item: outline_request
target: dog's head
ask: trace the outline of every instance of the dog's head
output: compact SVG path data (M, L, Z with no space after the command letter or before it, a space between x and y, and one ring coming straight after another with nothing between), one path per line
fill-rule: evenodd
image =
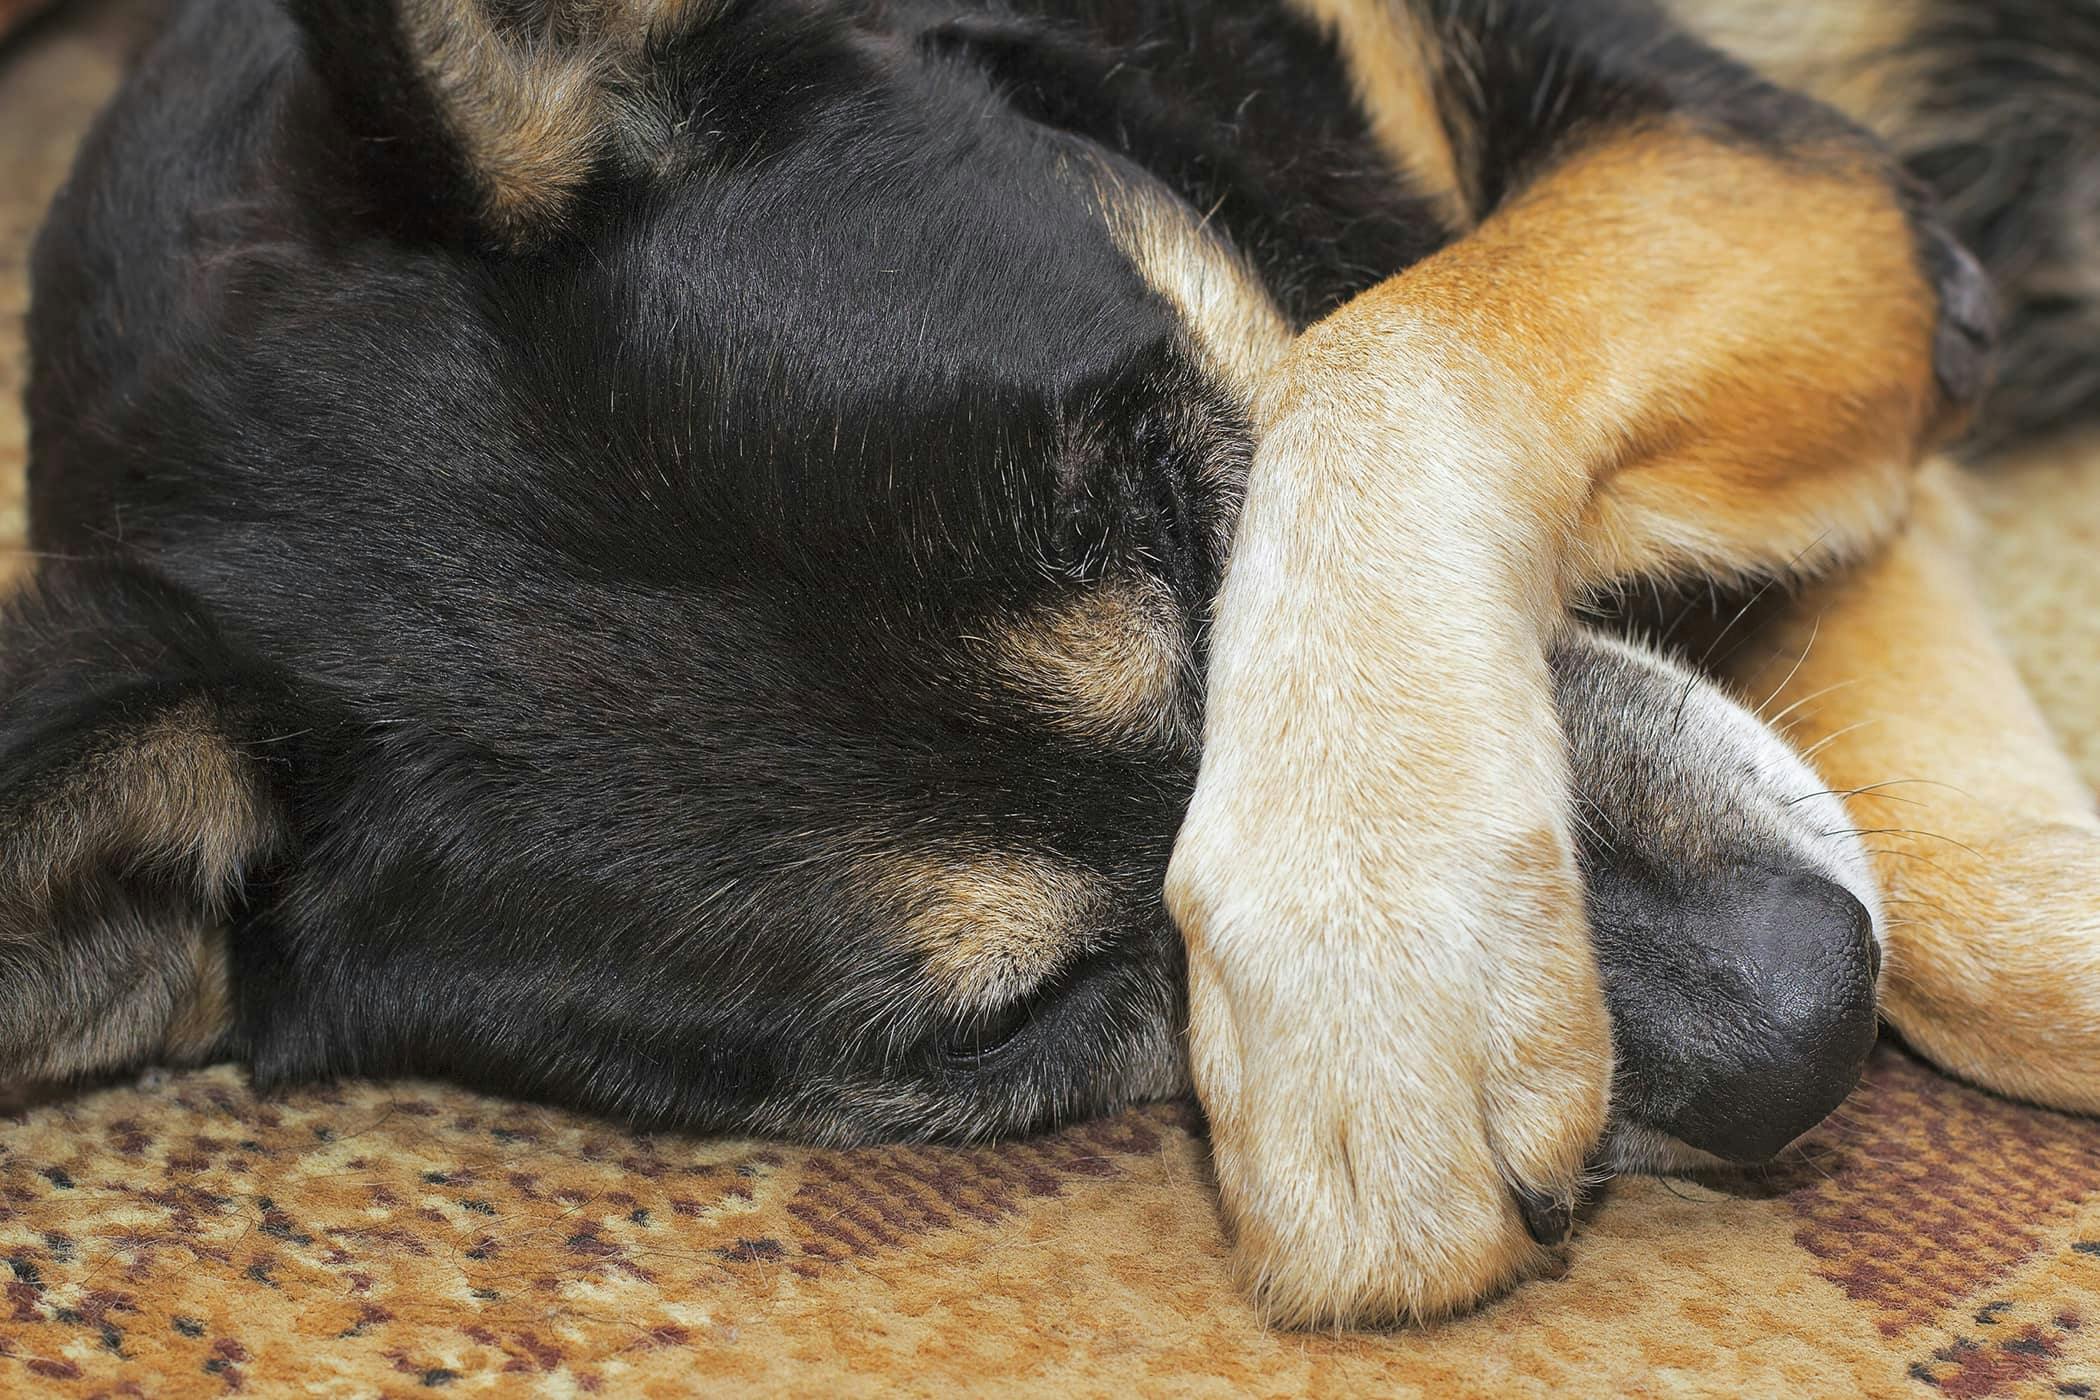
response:
M39 252L33 400L38 583L12 606L0 687L0 798L18 835L0 896L0 1047L36 1077L233 1049L272 1082L337 1073L437 1072L644 1119L843 1138L1007 1132L1180 1086L1179 949L1158 890L1198 754L1203 619L1262 412L1262 368L1294 327L1440 237L1426 211L1374 187L1342 90L1275 115L1294 137L1267 167L1165 104L1142 140L1108 140L1165 98L1121 87L1091 116L1058 98L1059 73L1105 71L1061 33L781 4L611 0L293 0L296 29L257 0L187 7L98 135ZM1709 863L1805 862L1783 839L1708 845ZM1316 239L1251 197L1265 190L1335 223ZM1224 181L1240 204L1206 229L1204 180ZM1657 1132L1691 1137L1678 1101L1654 1100Z
M1205 370L1108 216L1114 163L1000 103L986 73L936 33L874 32L803 6L403 4L296 4L303 33L261 13L185 13L155 59L205 90L176 132L139 133L150 92L112 116L107 157L46 237L37 323L37 533L55 562L10 628L17 800L98 832L116 792L169 785L184 796L102 839L17 856L96 930L90 959L122 960L131 922L233 916L237 1035L265 1078L430 1067L643 1116L834 1136L1009 1130L1177 1084L1172 936L1157 890L1196 752L1197 615L1219 572L1224 508L1250 443L1244 407ZM149 229L95 219L102 181L183 207ZM40 1052L47 1073L107 1059L107 1033ZM118 300L147 307L121 346L98 339ZM185 150L186 168L144 170L164 144ZM98 257L122 261L121 287L96 281Z

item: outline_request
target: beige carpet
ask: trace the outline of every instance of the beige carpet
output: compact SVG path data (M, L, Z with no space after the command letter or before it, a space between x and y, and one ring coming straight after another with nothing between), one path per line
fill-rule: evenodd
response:
M1200 1142L1185 1108L1160 1106L1007 1149L816 1152L760 1143L632 1138L574 1116L419 1084L354 1085L263 1103L229 1069L160 1078L0 1121L0 1395L672 1395L696 1392L1342 1395L2100 1396L2100 1124L2004 1104L1885 1050L1842 1116L1773 1170L1706 1179L1617 1183L1576 1240L1565 1277L1533 1284L1471 1319L1421 1333L1313 1338L1264 1332L1229 1285ZM2100 776L2100 450L2064 452L1986 483L1987 579L2032 682L2092 777ZM114 78L130 10L69 8L0 57L0 538L20 549L22 258L32 226L83 124Z

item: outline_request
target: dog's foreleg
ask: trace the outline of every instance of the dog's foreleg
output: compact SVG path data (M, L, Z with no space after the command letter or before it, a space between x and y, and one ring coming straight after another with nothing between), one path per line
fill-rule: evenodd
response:
M1466 1305L1521 1272L1565 1232L1582 1162L1606 1121L1611 1045L1572 854L1566 772L1542 654L1572 594L1633 575L1785 570L1870 546L1900 519L1921 447L1974 387L1982 340L1977 273L1917 212L1856 132L1721 65L1692 81L1703 51L1667 35L1582 26L1548 3L1425 8L1420 27L1474 25L1449 41L1513 64L1554 99L1516 136L1486 113L1456 141L1482 223L1461 239L1301 335L1279 370L1215 618L1202 773L1169 872L1167 896L1190 948L1191 1069L1211 1120L1218 1176L1244 1276L1271 1317L1299 1324L1423 1317ZM1628 56L1679 67L1634 90L1619 81Z

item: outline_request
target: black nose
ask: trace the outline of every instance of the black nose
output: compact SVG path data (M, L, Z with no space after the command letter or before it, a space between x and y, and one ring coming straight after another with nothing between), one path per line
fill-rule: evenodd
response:
M1876 1034L1875 987L1879 956L1868 911L1845 888L1811 873L1736 867L1709 876L1600 863L1588 870L1592 922L1607 983L1620 1064L1617 1109L1626 1116L1723 1158L1740 1162L1765 1161L1826 1116L1855 1086Z
M1724 886L1718 899L1691 914L1686 931L1704 945L1706 986L1697 996L1711 1014L1707 1034L1694 1036L1677 1070L1677 1109L1658 1125L1692 1146L1740 1163L1766 1160L1829 1114L1855 1086L1877 1033L1874 988L1880 958L1868 911L1847 889L1814 874L1789 873L1747 878Z

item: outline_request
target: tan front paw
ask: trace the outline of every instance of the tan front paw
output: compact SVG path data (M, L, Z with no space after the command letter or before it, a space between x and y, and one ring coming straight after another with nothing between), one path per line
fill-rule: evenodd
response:
M1571 849L1550 819L1504 842L1472 836L1446 844L1392 822L1386 829L1220 821L1199 795L1171 865L1167 896L1190 947L1191 1072L1211 1122L1216 1169L1242 1281L1271 1322L1295 1326L1375 1325L1435 1317L1467 1307L1526 1273L1568 1234L1583 1162L1604 1131L1613 1056Z

